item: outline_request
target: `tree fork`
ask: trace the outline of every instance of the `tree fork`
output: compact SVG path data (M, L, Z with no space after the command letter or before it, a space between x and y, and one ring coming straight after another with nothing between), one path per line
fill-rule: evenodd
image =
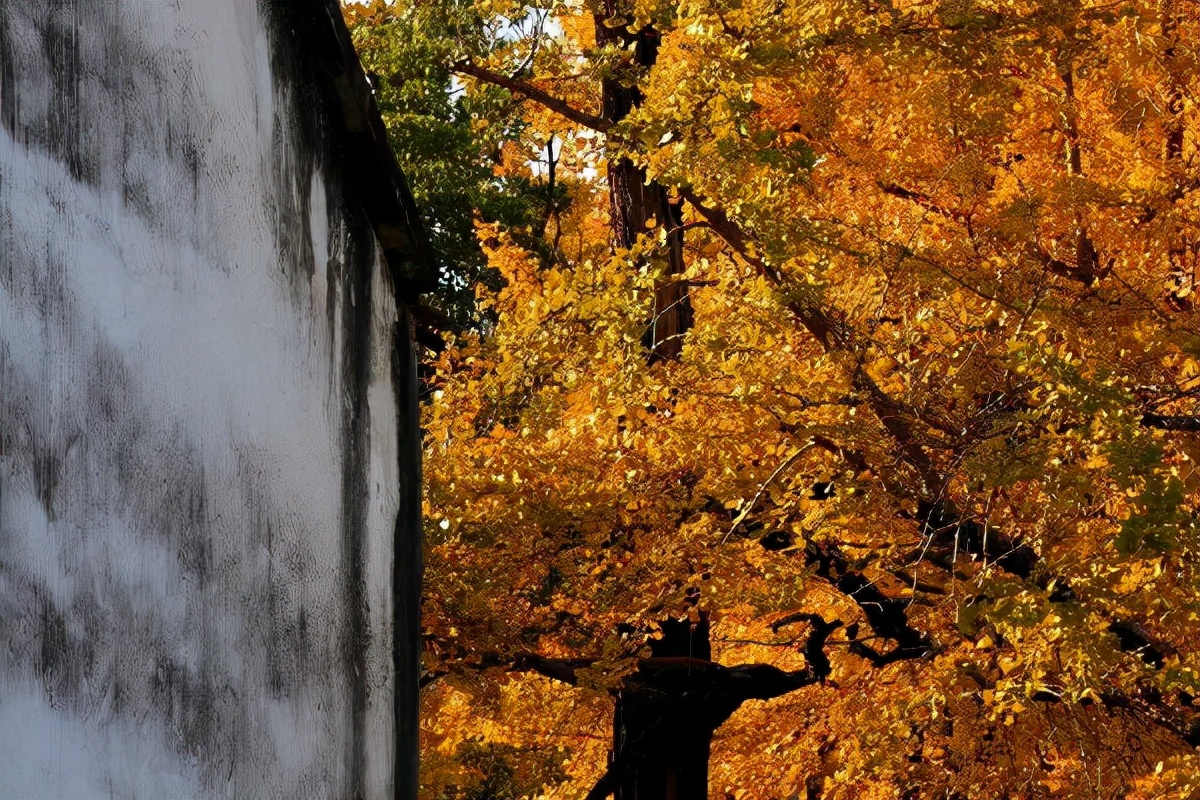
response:
M625 680L620 689L614 690L613 745L607 770L586 797L595 800L614 796L618 800L706 800L709 753L713 733L748 699L767 700L826 680L832 669L824 650L830 635L843 626L839 619L829 623L817 614L796 614L788 622L807 622L810 627L803 649L807 664L803 670L785 671L766 664L750 664L728 667L712 661L708 619L702 612L697 621L669 618L662 623L663 638L650 642L651 657L639 660L637 670ZM534 672L571 685L578 685L577 671L596 664L592 659L549 659L527 653L516 659L513 670Z
M618 800L708 800L708 764L712 735L745 701L752 699L770 699L825 680L831 668L823 649L830 634L841 626L840 620L828 624L816 614L807 617L811 627L804 649L807 664L804 670L788 672L763 663L728 667L712 662L708 619L702 612L698 621L668 619L662 624L663 638L650 643L652 658L642 660L620 691L614 713L614 742L609 768L588 797L598 800L611 794Z

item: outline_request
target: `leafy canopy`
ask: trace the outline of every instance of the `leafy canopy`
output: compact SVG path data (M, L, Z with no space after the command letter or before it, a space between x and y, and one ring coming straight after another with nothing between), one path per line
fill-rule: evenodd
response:
M611 691L620 691L667 616L709 614L715 661L804 668L805 613L843 624L828 640L829 680L737 711L713 739L712 790L736 796L995 796L1013 786L1026 797L1188 796L1197 790L1200 675L1198 555L1200 328L1195 299L1200 227L1196 58L1200 19L1183 1L990 0L936 3L740 0L567 1L538 6L481 0L475 3L398 3L351 14L367 61L382 76L384 111L448 259L496 322L489 335L465 334L438 359L434 400L426 412L427 658L425 781L430 798L482 778L472 765L480 743L506 748L512 765L553 757L564 770L536 772L548 797L582 797L604 770ZM641 341L667 231L651 226L631 249L611 246L605 163L626 156L684 203L686 273L695 317L679 359L648 367ZM594 117L605 79L639 88L641 104L602 133L550 109L530 88ZM588 660L574 688L511 669L527 654ZM646 70L620 42L596 46L597 14L610 29L656 32L657 58ZM549 140L556 143L558 188L547 225L529 223L547 179L530 167ZM523 38L517 21L544 14L554 22ZM452 81L448 67L479 67Z

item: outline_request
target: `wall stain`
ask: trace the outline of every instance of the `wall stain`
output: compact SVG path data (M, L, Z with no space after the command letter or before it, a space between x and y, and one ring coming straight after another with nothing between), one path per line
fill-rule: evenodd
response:
M378 380L370 355L394 343L375 341L372 288L383 265L358 185L346 177L346 141L333 119L340 111L330 71L342 55L313 17L337 6L313 1L260 4L257 17L235 3L245 40L210 38L193 47L177 26L207 19L207 4L92 3L0 4L0 132L17 145L0 142L0 454L0 680L33 682L47 708L107 746L132 725L146 741L161 742L203 796L376 797L388 788L367 781L369 763L394 756L368 737L369 675L388 674L390 654L378 652L393 609L369 608L366 597L368 535L385 541L393 531L368 530L373 439L368 392ZM198 66L215 46L270 71L273 108L270 148L262 151L253 133L225 140L214 73ZM283 299L261 298L261 319L211 323L185 342L152 333L179 298L235 284L246 273L273 275ZM287 338L269 368L292 374L301 398L256 396L245 388L259 377L238 373L243 352L266 349L275 326L291 326L329 347L310 358L310 341ZM328 253L314 253L313 206L327 209ZM96 301L94 269L123 287L114 305ZM80 779L111 789L114 775L84 760ZM311 321L313 279L326 281L326 314ZM289 423L314 440L296 466ZM224 203L252 201L254 214L231 221ZM227 408L187 396L220 397L250 397ZM37 187L37 215L19 210L29 188ZM189 384L192 360L212 381ZM328 505L308 500L309 489L328 494ZM166 384L159 370L178 370L178 383ZM410 447L417 441L415 424L401 432ZM287 410L318 411L280 423ZM311 475L331 485L294 485Z

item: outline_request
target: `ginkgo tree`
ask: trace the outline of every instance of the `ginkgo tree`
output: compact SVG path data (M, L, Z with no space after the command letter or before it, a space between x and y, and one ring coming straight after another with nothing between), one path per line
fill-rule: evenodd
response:
M548 226L477 217L477 240L499 280L477 292L495 327L461 337L438 357L426 419L427 557L424 782L430 797L1188 797L1200 792L1200 671L1197 507L1200 503L1200 315L1197 311L1200 7L1183 0L899 3L778 0L581 0L543 4L481 0L462 6L431 69L455 74L467 97L493 98L472 124L482 148L498 147L497 177L564 192ZM350 17L361 42L423 12L423 4L398 2L357 9Z

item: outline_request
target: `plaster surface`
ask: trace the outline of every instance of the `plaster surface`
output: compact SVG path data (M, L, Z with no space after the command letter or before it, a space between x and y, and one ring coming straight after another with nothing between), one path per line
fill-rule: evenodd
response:
M351 198L310 65L291 46L290 16L250 2L0 2L0 798L383 797L393 794L392 542L401 501L398 447L417 430L398 408L393 351L398 312L388 271L364 214Z

